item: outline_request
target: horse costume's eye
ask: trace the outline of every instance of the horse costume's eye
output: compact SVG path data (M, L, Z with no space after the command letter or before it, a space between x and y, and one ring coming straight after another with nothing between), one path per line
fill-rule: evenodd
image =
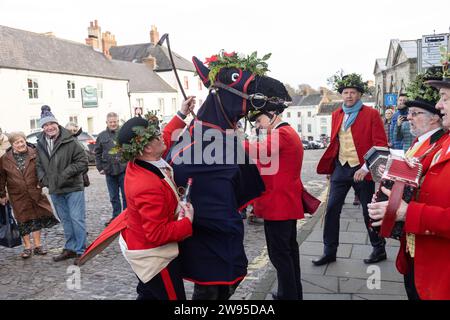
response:
M237 79L238 81L239 76L239 73L233 73L231 76L231 79L234 83Z

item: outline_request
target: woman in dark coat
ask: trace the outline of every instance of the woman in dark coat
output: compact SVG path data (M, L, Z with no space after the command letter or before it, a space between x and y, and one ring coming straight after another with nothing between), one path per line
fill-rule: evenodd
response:
M54 217L52 208L47 197L38 186L38 181L36 171L36 159L37 155L35 149L27 145L25 135L21 132L9 134L9 140L12 147L0 158L0 202L5 203L9 200L12 206L24 244L24 250L21 255L24 259L31 257L32 253L36 255L44 255L47 253L41 244L41 234L40 230L44 228L49 228L60 222ZM32 233L35 246L33 252L30 239L30 233Z

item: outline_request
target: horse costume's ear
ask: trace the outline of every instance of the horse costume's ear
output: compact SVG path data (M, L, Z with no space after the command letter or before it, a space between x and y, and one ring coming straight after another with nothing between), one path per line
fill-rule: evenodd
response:
M203 84L207 87L205 88L209 88L210 84L210 82L208 76L210 71L198 58L194 56L192 59L193 62L197 72L202 80Z

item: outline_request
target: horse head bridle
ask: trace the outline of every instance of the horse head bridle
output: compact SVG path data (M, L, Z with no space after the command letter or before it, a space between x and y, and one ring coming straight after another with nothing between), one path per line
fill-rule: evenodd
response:
M286 107L291 103L282 99L278 97L268 97L261 93L250 94L250 95L233 88L220 82L216 81L214 84L209 87L210 92L214 95L221 111L228 124L232 129L236 130L236 124L233 124L229 118L226 113L219 94L218 93L219 89L223 89L231 93L249 101L254 109L257 111L263 109L268 103L276 105L282 105ZM248 121L247 115L245 115L245 116Z

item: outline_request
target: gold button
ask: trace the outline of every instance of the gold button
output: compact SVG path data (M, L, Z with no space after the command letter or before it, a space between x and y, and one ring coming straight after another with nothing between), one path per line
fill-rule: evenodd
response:
M432 233L428 230L426 230L425 233L425 235L429 235Z

